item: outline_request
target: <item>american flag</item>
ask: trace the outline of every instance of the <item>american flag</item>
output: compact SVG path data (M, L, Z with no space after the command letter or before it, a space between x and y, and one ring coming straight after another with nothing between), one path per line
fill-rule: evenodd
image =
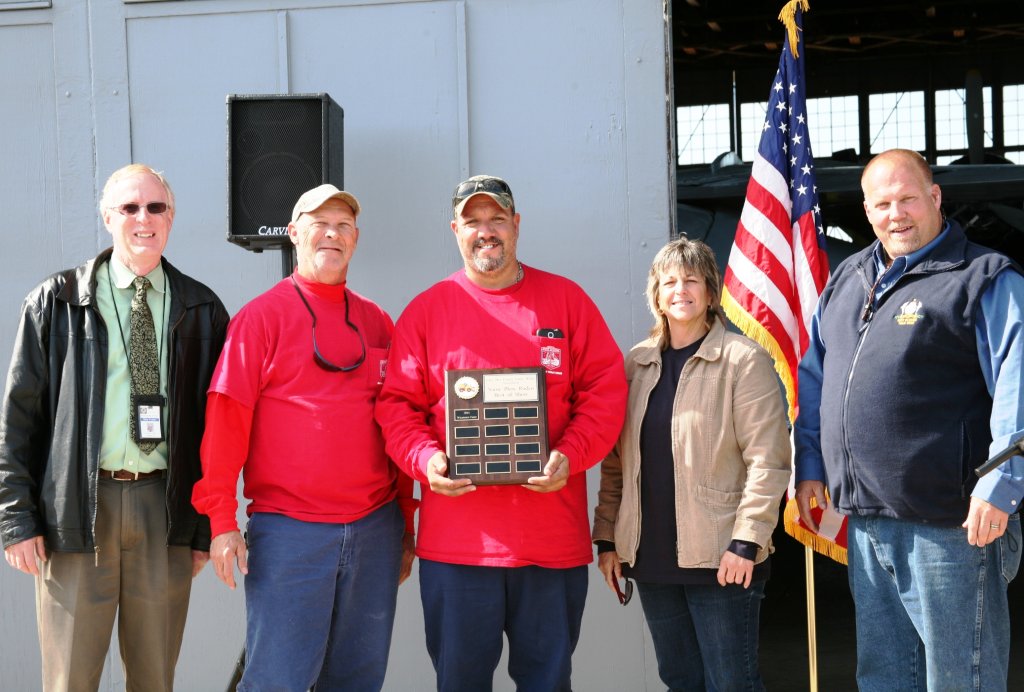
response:
M724 278L722 305L729 318L749 337L767 348L786 391L790 420L795 420L797 409L797 365L807 347L810 322L819 297L830 275L808 130L803 57L801 53L802 11L807 9L806 0L796 0L785 7L780 15L788 30L777 73L774 78L758 148ZM804 543L845 563L845 523L836 517L824 519L820 534L814 534L801 525L791 496L785 515L786 531Z

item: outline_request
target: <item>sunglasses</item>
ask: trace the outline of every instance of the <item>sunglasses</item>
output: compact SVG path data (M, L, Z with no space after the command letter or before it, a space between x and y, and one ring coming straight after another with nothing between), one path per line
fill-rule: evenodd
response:
M503 180L492 178L482 180L468 181L462 183L457 187L453 196L453 207L458 206L459 203L468 197L479 192L508 195L511 200L512 194L510 188Z
M127 203L111 208L116 210L126 216L135 216L144 207L148 214L153 215L157 215L165 213L169 208L167 202L151 202L144 205L133 203Z
M628 578L624 578L625 588L624 592L620 587L617 579L613 579L616 594L621 605L625 606L629 603L632 597L634 588L634 583Z
M292 283L299 296L312 318L312 328L313 358L317 365L328 372L349 372L356 369L365 361L366 353L366 345L359 329L349 319L349 305L346 291L344 295L345 303L344 319L348 327L355 332L360 342L361 353L354 364L346 366L336 365L321 354L318 347L316 336L317 317L294 278L291 276Z

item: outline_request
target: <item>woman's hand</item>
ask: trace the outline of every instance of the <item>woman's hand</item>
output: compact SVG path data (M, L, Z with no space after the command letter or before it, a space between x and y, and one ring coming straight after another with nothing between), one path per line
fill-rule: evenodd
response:
M598 568L604 576L606 584L612 591L618 594L621 590L616 587L616 582L622 578L621 561L619 555L614 551L608 551L598 554Z
M740 557L727 549L723 554L717 576L718 583L722 586L730 584L742 584L745 589L751 584L754 561Z

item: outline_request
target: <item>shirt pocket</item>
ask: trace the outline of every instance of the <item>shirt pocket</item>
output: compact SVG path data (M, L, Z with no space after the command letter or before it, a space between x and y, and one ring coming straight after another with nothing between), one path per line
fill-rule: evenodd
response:
M386 375L387 361L389 352L387 348L372 347L367 347L365 375L366 379L366 386L375 393L379 393L382 387Z
M533 340L536 350L536 364L544 368L546 375L546 380L549 385L571 382L571 361L569 351L569 340L564 337L546 337L534 336Z

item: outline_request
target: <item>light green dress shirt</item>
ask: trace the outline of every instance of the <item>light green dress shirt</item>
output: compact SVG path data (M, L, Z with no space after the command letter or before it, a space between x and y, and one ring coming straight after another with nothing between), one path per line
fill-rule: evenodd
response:
M130 434L131 388L127 348L130 341L130 304L135 292L133 284L136 276L112 254L110 261L101 265L97 270L96 302L98 310L106 325L108 340L107 372L103 430L99 461L101 468L111 471L126 470L135 473L144 473L167 468L168 445L166 441L161 441L150 454L142 453ZM161 264L145 276L152 284L147 294L147 301L153 315L160 365L160 394L167 397L168 365L168 315L170 311L170 288ZM162 410L163 433L167 436L170 406L165 405Z

